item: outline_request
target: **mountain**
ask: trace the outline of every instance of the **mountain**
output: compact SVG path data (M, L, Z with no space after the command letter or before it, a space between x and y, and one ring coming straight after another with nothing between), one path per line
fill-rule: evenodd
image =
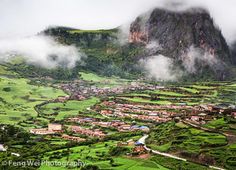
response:
M162 9L155 9L149 14L145 14L139 17L131 24L130 33L130 42L139 42L146 43L153 41L158 41L162 48L162 54L172 57L180 56L188 48L192 45L201 48L206 51L212 54L216 54L226 61L230 60L230 55L227 43L226 42L219 29L215 25L213 21L208 12L202 9L193 9L181 12L177 12L169 11ZM144 15L151 15L147 16Z
M207 72L213 72L214 76L218 79L224 79L228 74L227 65L230 65L234 62L230 54L228 46L221 32L215 25L211 17L208 12L202 9L190 9L186 11L178 12L170 11L162 9L155 9L150 13L144 14L140 16L131 24L129 42L137 44L139 43L144 44L148 44L152 42L158 42L159 49L155 50L149 51L149 56L159 54L172 58L176 61L181 62L186 57L194 57L192 56L188 56L189 48L194 47L200 54L198 61L198 70L197 75L206 73L206 69L203 68L208 68ZM208 63L211 56L215 60L214 65L212 63ZM205 54L209 54L206 56Z
M192 9L177 12L163 9L156 8L151 11L137 17L130 25L129 35L127 43L123 44L119 44L119 39L120 33L118 28L107 30L80 30L72 28L61 27L49 28L42 33L48 35L55 37L60 42L64 44L73 44L80 48L87 56L85 60L86 65L78 66L81 69L92 71L108 76L113 75L117 75L123 77L129 77L133 75L143 75L143 71L139 64L140 59L149 57L155 55L163 55L173 60L174 66L184 72L188 72L184 77L191 80L206 79L210 79L223 80L230 77L230 69L233 64L233 59L228 46L222 34L207 11L203 9ZM191 67L187 65L194 64L196 72L190 72L186 68ZM194 49L195 53L190 52Z

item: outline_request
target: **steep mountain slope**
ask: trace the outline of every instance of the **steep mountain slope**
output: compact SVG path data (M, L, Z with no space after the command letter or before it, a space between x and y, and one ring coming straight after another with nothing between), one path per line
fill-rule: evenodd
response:
M236 65L236 42L234 42L230 47L232 57L233 61L233 64Z
M84 62L87 64L78 66L77 69L83 69L93 71L107 76L112 75L118 75L124 77L129 77L132 75L143 75L143 70L139 64L140 59L161 54L173 60L173 69L177 68L187 73L184 76L192 80L205 79L212 79L223 80L231 76L229 68L232 68L233 59L226 42L220 31L215 25L208 12L202 9L195 9L179 12L170 11L162 9L155 9L138 17L130 26L129 38L127 36L127 43L121 45L118 40L119 38L119 32L118 28L109 30L81 30L63 27L51 28L44 31L43 34L49 35L54 37L60 42L66 44L73 44L80 48L87 56ZM194 72L188 70L189 67L195 67Z
M226 42L219 29L215 26L213 21L209 14L205 10L201 9L193 9L185 11L179 12L168 11L163 9L155 9L151 12L138 17L131 25L130 32L129 42L137 44L148 44L154 42L158 42L158 50L150 50L148 56L152 55L161 54L171 58L176 61L185 62L192 59L191 58L195 57L196 63L194 62L199 71L195 74L205 73L207 68L208 72L214 71L213 72L218 79L223 79L227 76L228 72L226 66L232 64L232 60L227 43ZM195 49L195 55L197 50L198 56L193 56L193 52L189 49Z
M130 31L131 33L130 38L130 42L140 42L147 43L151 41L158 41L162 48L162 53L168 55L166 56L175 57L180 56L183 52L192 45L201 48L209 53L218 55L223 59L227 61L230 59L230 56L227 44L225 40L220 31L214 24L212 19L206 11L202 9L194 9L182 12L176 12L168 11L161 9L154 9L149 16L144 16L150 14L145 14L137 18L131 25Z

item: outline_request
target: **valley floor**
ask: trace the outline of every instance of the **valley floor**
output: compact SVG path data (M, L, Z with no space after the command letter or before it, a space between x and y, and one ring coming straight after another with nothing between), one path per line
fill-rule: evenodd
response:
M92 73L81 73L81 79L73 81L55 81L43 78L33 79L20 78L16 73L12 72L1 66L0 71L0 116L1 130L0 143L2 148L0 154L0 162L8 160L24 162L28 160L40 161L41 164L25 167L19 164L19 169L28 169L26 168L45 170L53 169L57 170L68 169L121 169L150 170L158 169L162 170L171 169L191 169L195 170L204 169L236 169L236 82L205 82L178 84L147 83L139 80L135 81L122 79L115 77L108 78L99 76ZM0 165L6 169L14 168L14 165ZM49 164L49 162L61 162L61 164ZM145 134L147 138L142 138Z

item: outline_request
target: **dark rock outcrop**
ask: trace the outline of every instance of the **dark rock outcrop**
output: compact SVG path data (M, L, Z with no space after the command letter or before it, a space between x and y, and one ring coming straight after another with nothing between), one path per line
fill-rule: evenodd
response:
M202 9L190 9L185 11L177 12L161 9L155 9L151 12L138 17L130 26L130 32L129 41L130 43L147 45L152 42L158 42L159 45L158 50L150 50L147 56L161 54L168 57L172 58L178 62L183 60L183 56L187 55L188 52L191 46L197 49L201 52L202 58L206 52L209 56L216 59L217 63L207 65L204 59L200 60L197 67L201 69L201 65L209 70L209 66L210 67L218 79L224 79L228 75L227 64L232 64L233 60L230 54L229 48L221 32L215 25L212 18L206 10Z
M158 41L162 48L162 53L170 57L176 57L182 55L189 47L193 45L202 49L210 53L210 54L219 56L227 61L231 60L229 51L228 46L226 42L219 29L215 25L213 21L208 12L202 9L193 9L185 11L179 12L175 12L162 9L154 9L151 13L149 17L140 16L131 24L130 31L130 36L129 40L133 43L144 43L146 44L152 41Z
M236 42L234 42L230 47L232 59L233 60L233 64L236 65Z

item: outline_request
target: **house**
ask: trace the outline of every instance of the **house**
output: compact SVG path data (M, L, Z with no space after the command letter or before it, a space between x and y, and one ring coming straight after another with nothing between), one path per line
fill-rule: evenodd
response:
M206 106L208 107L208 111L214 113L219 113L222 108L223 107L211 105Z
M62 136L63 139L79 142L84 141L86 140L83 138L78 137L74 136L71 136L64 134Z
M101 138L105 137L105 134L101 131L98 129L92 130L83 128L79 126L71 126L71 131L74 131L72 132L83 134L88 136Z
M133 139L131 139L125 142L118 142L117 145L118 147L129 146L134 146L135 143Z
M208 115L205 113L201 113L197 115L200 117L204 117Z
M51 123L49 124L48 125L48 131L62 131L62 125L61 124Z
M5 148L3 144L0 144L0 151L4 151L3 152L7 150L6 146Z
M193 121L197 121L195 122L200 121L200 117L198 116L191 116L191 120Z
M30 132L30 133L40 135L47 135L52 134L59 133L63 132L62 127L62 125L60 124L50 123L52 124L48 124L48 128L35 129L31 129Z
M54 100L57 102L61 102L62 103L67 101L67 99L68 101L70 97L68 96L60 96L56 99Z
M97 125L103 127L110 127L111 126L111 122L94 122L91 124Z
M135 145L137 145L133 148L132 153L134 155L138 155L146 153L147 151L144 146L144 144L139 143L141 144L137 144L137 141Z
M50 134L54 134L56 133L52 131L48 131L48 129L46 128L42 128L40 129L32 129L31 128L30 133L40 135L46 135Z
M128 146L134 146L135 143L133 139L131 139L127 141Z
M101 113L103 115L112 115L112 111L110 110L101 110L100 114Z
M139 128L140 130L145 132L149 132L151 130L146 126L140 126Z
M231 115L235 120L236 118L236 112L232 112Z
M129 131L131 127L131 125L125 124L123 125L122 125L118 127L118 131Z

